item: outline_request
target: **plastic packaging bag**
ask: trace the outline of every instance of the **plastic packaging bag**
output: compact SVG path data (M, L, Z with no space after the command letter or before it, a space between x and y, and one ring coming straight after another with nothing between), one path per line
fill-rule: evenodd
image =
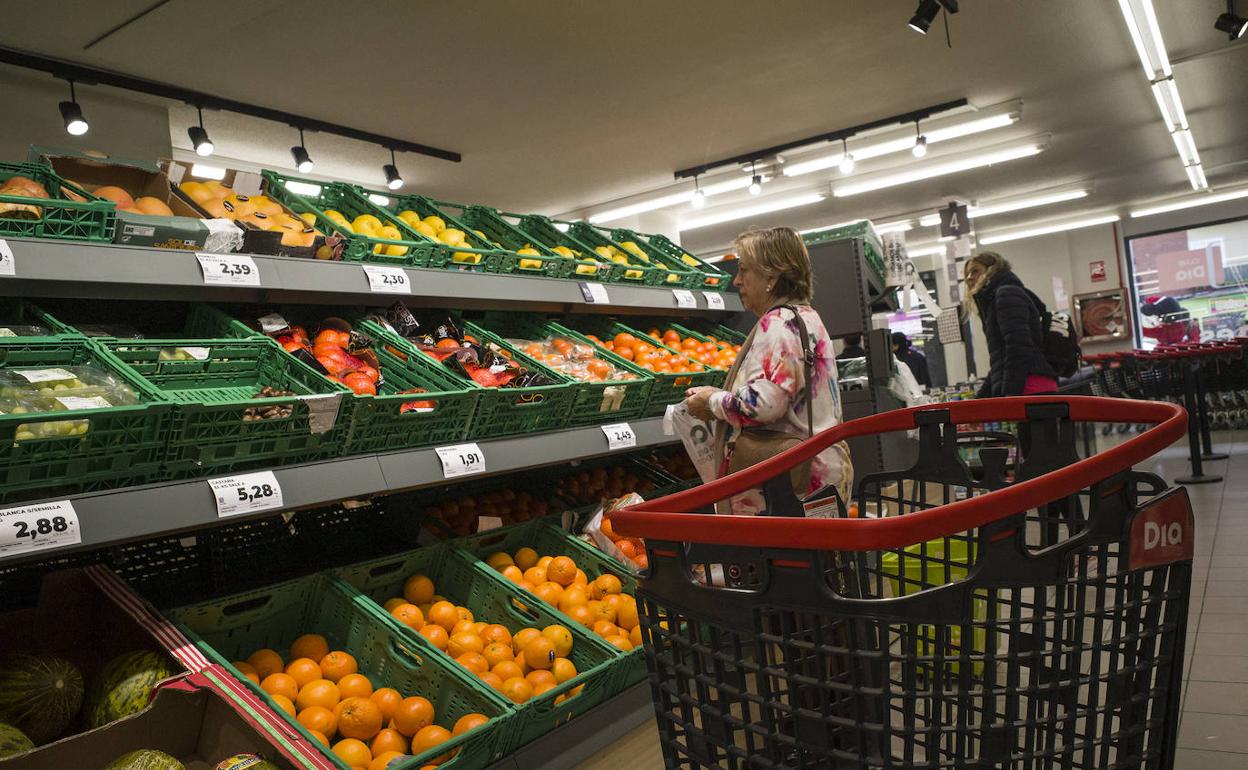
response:
M610 512L644 502L644 498L633 492L621 497L603 502L598 508L585 526L584 533L589 536L596 547L632 569L635 573L639 573L647 567L644 545L642 538L623 537L614 533L609 526ZM604 530L603 521L608 521L608 525Z
M678 436L703 483L709 483L717 478L719 470L716 466L714 456L715 431L712 425L691 415L684 402L668 405L664 418L664 434Z

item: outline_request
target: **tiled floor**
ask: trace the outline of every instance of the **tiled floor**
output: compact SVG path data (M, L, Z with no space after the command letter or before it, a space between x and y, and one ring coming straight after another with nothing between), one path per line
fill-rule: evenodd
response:
M1195 512L1197 535L1190 615L1186 646L1184 708L1181 718L1175 770L1248 770L1248 432L1215 433L1215 450L1230 454L1230 459L1207 463L1206 472L1224 476L1224 482L1188 487ZM662 770L663 764L653 721L640 726L592 759L580 764L576 770ZM1155 472L1170 480L1187 472L1186 449L1177 445L1137 469Z

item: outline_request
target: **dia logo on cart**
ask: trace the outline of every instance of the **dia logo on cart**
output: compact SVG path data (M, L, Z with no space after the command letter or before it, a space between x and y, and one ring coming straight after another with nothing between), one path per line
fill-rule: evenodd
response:
M1137 511L1131 522L1129 540L1130 549L1129 568L1135 570L1192 559L1194 552L1194 521L1189 500L1184 489L1175 489Z

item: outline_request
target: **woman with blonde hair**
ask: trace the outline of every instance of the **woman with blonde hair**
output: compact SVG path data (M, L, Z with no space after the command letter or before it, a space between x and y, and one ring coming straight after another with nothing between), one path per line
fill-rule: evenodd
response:
M716 458L721 476L751 466L843 421L833 346L823 322L810 305L813 294L812 265L803 240L792 227L746 230L734 242L739 268L734 283L747 310L759 316L722 388L698 387L688 390L686 403L690 413L716 425ZM852 467L847 446L842 442L824 451L790 474L794 493L801 498L833 485L846 501L851 493ZM732 513L754 515L765 507L761 495L751 493L732 500Z
M1044 305L1022 282L1012 270L1008 261L998 253L986 251L979 253L966 262L964 270L968 302L980 317L989 353L989 372L977 397L1009 396L1057 393L1056 373L1045 357L1041 315Z

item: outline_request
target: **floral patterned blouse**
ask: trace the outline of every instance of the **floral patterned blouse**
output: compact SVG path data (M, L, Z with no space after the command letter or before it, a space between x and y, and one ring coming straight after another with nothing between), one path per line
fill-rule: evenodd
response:
M760 317L751 343L732 383L726 383L727 390L713 394L709 401L710 410L726 424L725 454L720 474L725 473L730 464L733 444L743 428L764 426L805 438L808 433L806 404L810 393L814 394L812 414L814 432L819 433L842 422L842 410L835 358L831 340L818 314L808 305L795 305L804 321L816 357L811 368L813 382L807 387L801 349L801 339L792 311L776 307ZM852 483L852 465L847 446L842 441L817 455L812 461L809 494L834 484L847 503ZM734 514L752 515L763 509L761 493L734 498L732 509Z

